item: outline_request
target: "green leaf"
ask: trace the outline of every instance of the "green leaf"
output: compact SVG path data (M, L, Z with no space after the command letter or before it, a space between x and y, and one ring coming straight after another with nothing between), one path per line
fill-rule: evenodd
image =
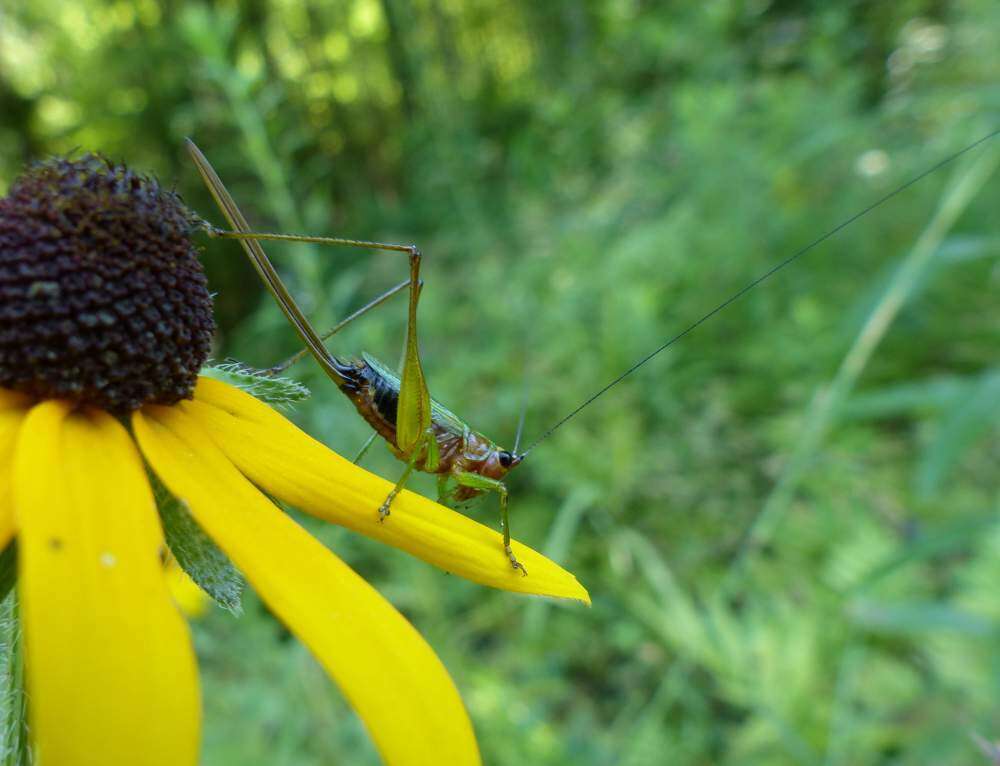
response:
M17 542L15 538L6 546L0 556L0 601L3 601L13 589L16 583L17 573Z
M971 382L965 396L955 401L951 411L946 412L936 437L928 446L921 457L916 476L916 490L922 497L929 497L937 491L953 466L957 463L963 453L1000 421L1000 410L996 407L1000 397L1000 371L983 374L977 381Z
M0 602L0 765L5 766L30 766L31 758L27 720L27 697L24 690L24 670L22 637L16 597L11 593ZM13 542L4 550L4 555L11 554L12 559L15 549Z
M978 636L989 636L996 632L996 625L987 618L942 602L914 602L888 603L865 599L856 599L847 605L847 615L852 622L872 632L903 635L931 631L947 631Z
M956 402L968 395L971 380L967 377L951 376L939 376L930 379L896 384L859 393L849 399L841 413L844 418L864 420L886 418L925 413L934 413L953 407Z
M992 509L982 513L957 519L922 524L919 533L907 537L905 544L894 546L890 554L873 567L852 587L859 594L866 590L876 587L879 583L903 569L917 564L931 562L946 556L959 554L972 548L976 542L989 537L1000 524L1000 520Z
M163 524L167 544L178 563L194 582L221 606L236 615L242 614L241 598L245 583L243 577L226 556L199 526L184 504L173 496L155 476L151 476L158 508Z
M995 256L1000 253L1000 238L995 237L983 236L955 235L945 240L940 250L940 257L942 261L958 263Z
M229 361L216 365L207 365L201 369L200 375L227 383L246 392L259 399L279 408L287 408L306 400L310 395L310 390L300 383L290 378L273 376L264 371L254 369L236 361Z

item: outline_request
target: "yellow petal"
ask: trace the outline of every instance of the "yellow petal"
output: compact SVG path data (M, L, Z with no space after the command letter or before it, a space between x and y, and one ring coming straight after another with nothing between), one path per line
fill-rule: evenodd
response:
M14 449L20 427L28 411L28 397L0 388L0 551L12 540L15 528L12 500L12 468Z
M444 666L414 628L375 590L272 503L237 470L196 420L177 408L147 407L133 415L133 428L145 457L173 494L187 504L195 518L241 570L271 609L310 649L334 679L367 726L385 762L397 766L479 764L477 745L463 704Z
M170 600L159 558L163 540L155 505L141 459L125 428L105 412L71 413L66 403L50 401L33 408L22 426L14 461L14 502L19 532L19 581L25 641L29 718L38 763L48 766L98 765L105 766L192 766L198 761L200 708L195 659L185 623Z
M529 547L512 540L513 550L529 574L525 577L511 567L504 553L501 536L486 526L405 489L394 501L391 515L381 524L376 512L393 485L332 452L261 401L219 381L200 378L193 401L183 403L182 408L204 423L216 442L243 473L269 493L317 517L341 525L408 552L457 575L482 584L513 591L574 599L590 604L589 595L572 574Z

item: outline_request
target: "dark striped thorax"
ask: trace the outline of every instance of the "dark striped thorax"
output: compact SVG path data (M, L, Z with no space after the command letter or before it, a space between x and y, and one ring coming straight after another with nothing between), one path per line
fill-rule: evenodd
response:
M520 461L520 457L501 447L485 436L474 431L463 421L438 402L432 400L432 428L438 445L439 462L435 473L445 475L460 472L473 473L490 479L501 480ZM337 384L353 403L359 413L380 436L385 439L398 458L407 460L396 445L396 423L400 385L399 378L371 356L364 355L363 359L335 360L337 372L343 378ZM479 493L466 487L461 500ZM417 462L417 470L426 470L421 462Z

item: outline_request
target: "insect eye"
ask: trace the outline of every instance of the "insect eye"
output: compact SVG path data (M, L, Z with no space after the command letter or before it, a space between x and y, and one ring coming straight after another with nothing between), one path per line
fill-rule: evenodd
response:
M510 452L505 451L501 451L498 456L501 466L505 468L509 468L512 463L512 456Z

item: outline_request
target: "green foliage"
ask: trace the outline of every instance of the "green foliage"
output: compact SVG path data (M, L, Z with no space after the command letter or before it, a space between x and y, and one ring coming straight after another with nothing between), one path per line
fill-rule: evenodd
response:
M757 275L930 164L1000 125L1000 6L991 0L824 3L432 0L230 4L14 0L0 31L0 190L27 159L78 147L101 151L172 181L202 217L221 221L181 147L188 134L205 150L255 227L418 244L425 254L420 346L432 395L508 447L527 391L527 442L617 374ZM982 764L999 732L997 670L1000 665L1000 431L997 382L1000 185L989 149L919 183L700 327L542 444L510 478L513 535L563 561L591 590L595 607L586 610L485 591L341 530L306 524L401 608L439 652L463 691L489 764ZM251 596L239 621L217 610L195 627L206 704L206 764L376 763L362 729L308 655ZM219 353L264 369L296 350L296 340L234 244L211 241L204 252L222 330ZM329 325L404 277L405 261L392 255L275 245L267 247L316 324ZM292 369L314 392L294 417L310 433L351 456L369 432L311 362ZM337 352L395 359L402 345L405 309L401 300L377 310L330 341ZM383 449L365 463L390 479L403 469ZM495 524L496 504L489 500L470 512Z
M13 589L16 584L17 578L17 544L15 540L8 543L0 554L0 602L6 599Z
M171 494L152 474L151 480L155 489L155 496L164 531L164 536L171 553L181 567L199 587L225 609L238 617L242 612L242 597L245 583L243 578L228 558L204 532L185 505Z
M27 712L27 696L24 685L23 643L18 616L18 603L15 594L6 593L0 601L0 686L0 762L5 766L30 766L32 760L29 746ZM3 551L7 563L15 557L16 552L12 544Z
M266 371L256 370L236 361L228 361L223 363L208 365L201 370L200 375L222 381L242 390L280 409L290 408L306 400L310 394L308 389L296 381L289 378L272 376Z

